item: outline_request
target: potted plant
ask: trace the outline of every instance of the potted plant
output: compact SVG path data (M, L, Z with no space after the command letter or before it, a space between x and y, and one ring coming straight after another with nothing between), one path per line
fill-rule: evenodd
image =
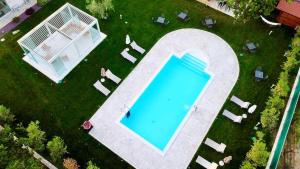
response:
M34 8L30 7L31 8L26 9L25 14L29 16L30 15L31 15L35 12Z
M18 17L14 17L12 20L13 23L17 23L20 22L20 18Z

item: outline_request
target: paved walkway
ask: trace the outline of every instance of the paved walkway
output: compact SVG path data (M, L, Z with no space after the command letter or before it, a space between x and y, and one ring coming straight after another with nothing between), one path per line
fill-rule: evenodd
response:
M196 0L210 7L223 13L232 17L234 17L234 13L232 9L227 10L229 9L225 7L220 8L222 7L219 7L218 2L217 0Z
M238 78L239 72L239 64L236 55L230 46L222 39L214 34L197 29L182 29L167 34L158 41L128 76L97 111L90 120L94 127L89 133L92 136L137 169L184 169L188 166L226 100L235 84ZM190 111L175 138L164 154L155 149L146 142L120 123L120 119L124 116L127 111L126 107L130 107L146 86L172 55L182 56L186 52L200 58L208 63L207 71L212 73L213 77L210 83L197 101L194 106L200 107L200 111L194 112ZM124 65L130 63L124 59Z
M24 21L28 18L30 17L30 15L26 15L24 11L19 17L20 21L17 23L12 22L12 18L8 23L8 19L4 19L6 20L4 21L3 22L4 18L1 18L0 23L1 24L0 27L0 38L4 36L7 33L14 29ZM35 5L32 7L36 13L38 11L42 8L37 5Z

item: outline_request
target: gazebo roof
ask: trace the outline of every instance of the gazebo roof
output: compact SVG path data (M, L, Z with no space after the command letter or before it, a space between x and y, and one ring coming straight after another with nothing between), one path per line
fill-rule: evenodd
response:
M92 16L86 13L72 5L68 3L64 5L47 18L41 23L34 28L20 39L19 38L18 43L24 48L38 55L43 59L48 62L52 62L56 58L60 52L82 34L88 30L90 26L94 24L97 20Z
M288 0L280 0L280 1L277 7L278 10L285 12L289 14L297 17L300 18L300 0L295 0L295 1L290 3L288 2L286 1Z

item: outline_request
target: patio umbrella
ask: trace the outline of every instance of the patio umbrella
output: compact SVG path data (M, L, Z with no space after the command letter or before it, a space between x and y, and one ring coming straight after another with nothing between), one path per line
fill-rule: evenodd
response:
M90 121L84 121L83 125L81 126L86 130L88 130L92 128L92 125Z
M126 38L126 43L127 45L130 44L130 40L131 42L129 35L127 33Z
M225 157L223 161L224 161L225 164L231 163L229 162L232 160L232 156L227 156L229 157Z
M101 76L104 77L106 76L106 72L104 68L101 68Z
M248 109L248 113L252 113L256 110L257 106L258 105L254 105L252 106Z

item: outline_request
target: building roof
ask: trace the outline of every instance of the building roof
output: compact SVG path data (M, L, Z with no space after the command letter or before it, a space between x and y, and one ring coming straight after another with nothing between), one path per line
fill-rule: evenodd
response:
M295 0L295 1L290 3L288 2L286 1L288 0L280 0L280 1L277 7L278 10L282 11L297 17L300 18L300 0Z

